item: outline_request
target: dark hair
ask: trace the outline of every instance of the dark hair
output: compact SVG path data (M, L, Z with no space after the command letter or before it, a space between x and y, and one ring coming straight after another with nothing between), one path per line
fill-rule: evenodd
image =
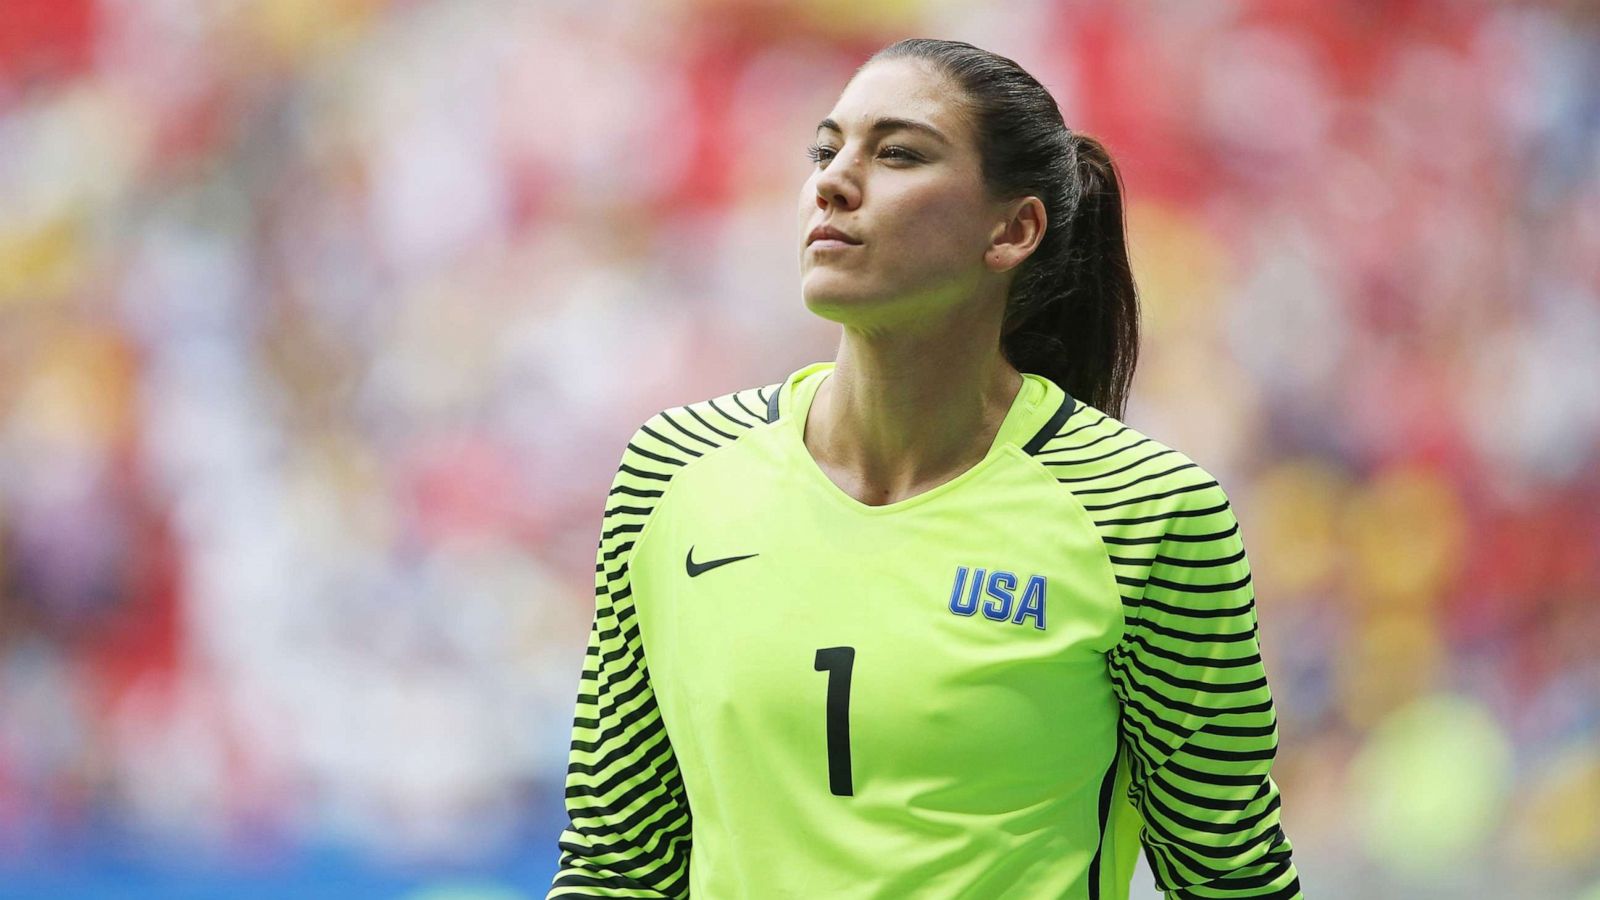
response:
M963 90L965 107L976 134L983 178L991 195L1005 200L1033 194L1046 206L1047 226L1038 248L1019 266L1006 303L1001 336L1002 352L1015 368L1048 377L1074 397L1121 419L1138 355L1140 311L1126 245L1120 176L1105 147L1095 138L1069 130L1051 93L1014 61L963 42L931 39L905 39L881 49L867 61L907 58L929 61Z

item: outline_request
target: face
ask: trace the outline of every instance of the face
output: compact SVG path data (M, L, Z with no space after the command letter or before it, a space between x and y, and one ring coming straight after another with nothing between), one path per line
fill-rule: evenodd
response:
M875 62L855 74L816 133L816 163L799 196L799 234L802 293L809 309L826 318L862 328L905 325L924 321L973 297L997 272L984 259L994 237L1006 230L1007 205L990 200L983 185L978 152L954 84L922 62L901 59ZM811 230L826 223L860 242L855 244L808 243ZM905 119L931 128L879 123L883 118Z

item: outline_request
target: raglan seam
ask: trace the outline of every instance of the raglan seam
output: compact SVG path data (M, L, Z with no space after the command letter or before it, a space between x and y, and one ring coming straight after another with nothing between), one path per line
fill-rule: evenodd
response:
M1128 617L1143 615L1142 610L1152 601L1147 595L1165 547L1176 535L1180 541L1186 533L1186 516L1223 513L1233 520L1235 532L1241 530L1227 492L1213 473L1186 454L1108 416L1109 423L1094 423L1129 432L1134 441L1146 440L1163 451L1171 451L1175 461L1184 463L1179 467L1190 471L1176 482L1183 490L1163 495L1129 498L1127 503L1135 506L1156 501L1154 510L1149 515L1142 511L1125 523L1111 521L1104 527L1096 525L1109 561L1114 547L1129 560L1114 566L1132 571L1118 576L1119 607L1124 611L1124 636L1107 652L1108 666L1113 654L1128 640ZM1181 853L1172 860L1153 850L1145 833L1154 828L1140 804L1132 795L1130 782L1128 793L1121 799L1133 805L1142 824L1140 842L1147 860L1153 868L1160 862L1193 870L1195 861ZM1120 544L1109 544L1106 539L1114 537L1139 538L1138 544L1129 543L1128 548L1145 544L1145 539L1156 538L1147 561L1141 551L1130 552ZM1249 885L1231 886L1222 881L1224 874L1206 883L1203 889L1226 891L1232 888L1244 891ZM1183 877L1178 869L1158 872L1157 883L1181 881ZM1302 897L1297 880L1271 896ZM1168 897L1191 896L1189 891L1181 889L1163 894ZM1280 823L1274 827L1278 842L1287 845ZM1130 759L1130 777L1138 771L1137 759ZM1251 846L1270 839L1263 834L1252 841ZM1123 585L1129 590L1125 603L1120 599ZM1132 758L1137 755L1131 743L1125 748ZM1257 818L1278 813L1268 809L1258 814ZM1263 784L1269 783L1269 773L1263 776ZM1254 593L1252 589L1249 604L1254 605ZM1272 750L1276 752L1277 740L1274 736ZM1088 479L1092 483L1104 475ZM1195 731L1200 731L1206 726L1202 723ZM1242 545L1242 533L1236 536Z
M1081 524L1093 534L1100 549L1099 559L1103 562L1102 570L1104 584L1111 596L1117 598L1118 626L1116 635L1110 646L1099 652L1108 654L1125 639L1127 629L1126 616L1120 600L1120 592L1113 564L1101 530L1077 496L1034 456L1013 443L1007 447L1008 452L1015 453L1027 462L1030 469L1049 482L1051 488L1066 495L1068 501L1080 518Z
M662 759L669 759L671 777L662 776L670 791L662 798L675 797L683 812L669 813L677 824L650 839L660 841L653 851L646 845L642 852L605 865L605 870L627 879L627 885L640 890L660 890L671 896L686 896L693 878L692 851L693 812L666 719L653 685L649 647L645 638L644 619L649 613L640 607L641 573L634 568L637 556L682 476L699 462L734 444L770 422L770 417L749 423L713 406L714 410L740 427L726 432L695 414L699 426L689 431L669 419L680 410L688 422L692 406L704 406L724 397L758 402L764 385L657 411L635 426L619 456L604 503L596 575L595 616L590 629L599 629L602 615L608 615L615 624L620 651L637 657L637 672L633 685L646 687L652 696L632 709L654 706L655 721L648 726L660 739L657 749L631 762L626 756L607 762L607 756L597 756L591 776L596 789L613 790L606 778L636 777L627 773L636 765L649 765L657 773ZM592 852L580 859L609 856L621 851L593 844L595 834L578 824L582 814L592 819L613 814L602 791L581 815L567 800L568 823L562 828L563 836L569 828L588 842ZM585 881L583 864L575 861L569 871L565 847L548 896L589 896L582 887L601 885ZM650 478L648 484L655 496L639 496L631 503L628 493L614 492L633 463ZM651 880L681 851L684 861L683 871L657 888L647 886L630 873L647 866ZM633 537L613 533L613 539L629 543L608 568L605 558L608 531L642 519ZM602 656L595 684L595 740L604 740L605 732L598 723L604 714L599 699L604 690L604 637L597 646ZM584 675L580 672L578 694L571 717L577 722L584 703ZM569 750L566 780L569 789L574 776L573 749ZM634 622L636 651L629 640L626 621ZM577 746L577 727L575 723L572 748ZM703 449L693 443L695 439L706 445ZM691 440L677 440L679 432ZM634 508L612 513L621 506ZM719 445L714 436L725 438Z
M661 517L660 512L673 494L673 488L682 482L684 475L697 466L721 452L735 446L755 433L773 427L779 420L767 419L751 425L727 442L707 449L698 456L686 460L664 484L661 496L657 498L627 555L626 565L630 571L630 584L632 580L632 558L644 544L655 522ZM664 413L669 414L700 404L727 397L748 394L759 401L758 390L768 387L778 390L782 389L784 382L778 382L776 386L764 385L744 388L701 401L664 408L646 419L635 431L630 443L643 432L644 427L658 421L665 423Z

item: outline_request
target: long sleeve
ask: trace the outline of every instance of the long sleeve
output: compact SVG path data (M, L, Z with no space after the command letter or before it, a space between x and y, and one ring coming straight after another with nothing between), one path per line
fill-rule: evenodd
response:
M635 614L629 566L634 545L665 484L665 476L630 464L639 461L631 441L608 496L596 565L595 611L579 683L565 791L569 823L559 838L560 865L547 898L605 897L660 898L688 897L691 821L685 789L652 687Z
M1198 898L1270 898L1288 900L1302 897L1289 840L1280 825L1280 795L1269 771L1277 749L1276 715L1261 658L1251 576L1237 522L1223 490L1214 484L1182 495L1189 499L1169 519L1145 580L1119 577L1124 594L1125 636L1107 656L1115 693L1122 702L1121 741L1130 766L1129 799L1143 818L1142 842L1158 887L1171 900Z

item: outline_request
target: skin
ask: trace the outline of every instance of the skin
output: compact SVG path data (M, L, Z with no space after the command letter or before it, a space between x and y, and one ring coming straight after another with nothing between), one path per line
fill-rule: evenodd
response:
M834 370L817 391L804 426L804 444L830 480L861 503L877 506L908 499L955 478L984 458L1021 386L1023 377L1003 358L999 338L1004 302L1016 268L1036 249L1046 227L1045 205L1033 195L1001 202L987 195L974 134L955 84L923 62L886 59L869 64L851 79L828 116L840 129L818 128L819 161L799 194L799 233L802 294L809 310L844 327ZM863 242L841 250L806 246L811 229L826 223ZM940 131L946 141L911 129L872 130L872 123L884 116L918 120Z

